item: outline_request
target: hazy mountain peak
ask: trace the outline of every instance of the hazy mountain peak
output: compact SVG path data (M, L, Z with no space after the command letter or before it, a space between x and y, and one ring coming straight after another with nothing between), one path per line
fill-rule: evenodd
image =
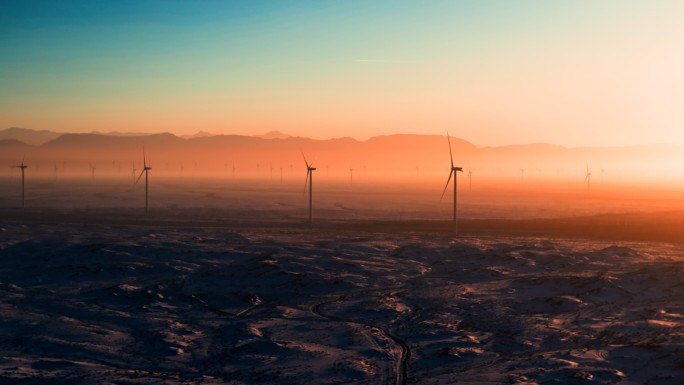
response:
M187 139L198 138L216 136L216 134L213 134L206 131L200 130L194 134L188 135L182 135L179 137Z
M267 133L262 135L257 135L254 137L256 137L264 139L286 139L291 137L291 135L278 131L271 131Z
M38 130L16 127L11 127L4 130L0 131L0 139L14 139L24 143L37 146L52 140L61 135L62 134L46 130Z

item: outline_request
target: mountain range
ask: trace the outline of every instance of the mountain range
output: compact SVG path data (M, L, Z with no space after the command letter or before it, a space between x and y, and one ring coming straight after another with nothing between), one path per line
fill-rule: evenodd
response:
M320 169L328 173L348 174L350 169L389 177L410 175L439 176L448 173L450 162L446 137L438 135L391 135L374 137L364 141L347 138L320 140L291 136L276 131L260 136L218 135L202 132L186 137L171 134L115 133L61 133L21 128L8 128L0 132L0 162L11 165L23 159L29 162L69 162L81 167L90 163L109 164L130 164L141 161L143 146L150 161L166 170L193 170L197 172L223 172L234 167L242 172L261 173L274 169L300 167L303 154ZM542 143L493 147L478 147L463 139L451 137L454 162L468 171L473 170L476 174L512 178L538 177L562 179L583 179L589 171L596 178L605 173L614 178L679 178L684 176L684 147L674 145L650 145L626 147L598 147L570 148Z

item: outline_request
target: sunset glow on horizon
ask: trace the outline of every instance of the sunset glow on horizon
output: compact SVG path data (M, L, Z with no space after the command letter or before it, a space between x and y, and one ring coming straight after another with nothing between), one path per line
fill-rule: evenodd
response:
M367 2L363 1L228 2L146 1L23 1L0 5L0 41L4 58L0 66L0 129L13 126L67 132L171 132L180 136L205 131L216 134L255 135L277 130L293 135L319 139L351 137L361 140L394 133L451 134L481 146L544 142L568 146L618 146L661 143L684 144L684 77L683 2L662 0L653 2L621 1L588 2L494 1Z

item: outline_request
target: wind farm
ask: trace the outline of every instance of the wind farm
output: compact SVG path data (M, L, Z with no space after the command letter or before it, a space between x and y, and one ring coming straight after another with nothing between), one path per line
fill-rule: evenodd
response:
M667 186L626 184L604 159L605 181L589 189L587 153L569 151L529 169L544 169L519 181L519 166L529 154L529 146L518 154L506 148L502 155L512 157L508 171L492 149L478 149L449 136L394 138L377 159L362 152L367 143L342 142L349 152L338 150L332 143L297 140L281 149L265 138L250 147L251 157L231 146L220 159L205 148L202 153L183 152L176 142L173 156L151 136L127 138L123 158L96 148L107 163L88 152L69 158L77 151L68 145L59 153L53 145L31 148L17 167L18 152L6 155L11 166L0 185L0 279L15 286L0 286L6 293L2 313L9 331L25 336L20 343L4 347L0 375L14 379L40 377L67 382L82 374L104 381L124 381L134 377L112 358L111 351L123 351L123 358L133 361L136 349L147 346L144 360L138 360L139 377L179 384L202 371L206 383L275 381L300 381L312 377L321 382L433 383L466 377L568 379L579 373L618 381L626 377L647 380L666 373L677 377L676 355L666 355L680 340L676 334L656 339L663 327L675 327L681 299L668 289L678 282L679 244L684 236L684 202L676 183ZM39 162L62 165L57 184L51 166L32 173L25 209L17 209L17 170ZM650 347L631 351L636 361L656 363L634 367L610 355L621 352L608 329L633 342L653 338ZM47 299L62 317L27 337L26 320L50 317L43 305ZM65 330L81 339L98 363L90 365L70 343L53 339ZM274 184L270 171L258 167L269 154L273 165L302 163L306 170L280 168L283 182ZM414 162L391 157L397 145L421 152L421 172L417 177ZM623 310L647 316L655 300L669 304L637 329ZM605 353L587 361L584 338ZM316 167L305 154L312 154L328 168L313 181ZM154 194L150 196L150 154L161 167L155 167ZM56 287L55 294L27 294L28 287ZM468 184L456 184L462 164L468 164ZM30 265L36 255L52 255L51 263ZM555 319L562 327L546 328L535 319ZM654 286L643 265L664 277ZM145 215L141 215L141 189L143 175L145 179ZM301 360L314 361L318 370L301 370ZM356 177L351 166L363 158L364 170ZM79 279L66 281L47 271L60 271ZM215 335L214 323L237 334ZM134 178L118 171L121 164L131 166ZM504 281L531 297L497 286ZM271 372L267 357L275 357L279 373ZM82 164L99 164L97 178ZM568 172L547 180L540 176L556 174L566 164ZM528 368L515 364L534 357L536 364ZM30 275L16 275L17 265L33 271ZM513 323L522 334L512 340L509 334ZM230 361L211 346L232 351ZM17 295L23 295L25 306L12 307ZM443 180L447 148L449 152L447 184ZM572 172L578 162L587 163L583 173ZM33 282L31 276L50 276L50 281ZM445 305L454 299L469 311ZM103 308L117 310L113 323ZM72 312L74 300L87 316ZM453 201L444 199L449 186L453 188ZM342 336L359 337L358 342L344 342ZM564 340L568 331L584 337ZM85 294L73 298L74 284ZM644 295L622 297L621 290ZM195 165L178 174L181 164ZM205 171L221 159L214 173ZM406 176L387 176L403 169ZM602 281L606 273L620 278ZM604 306L610 300L620 312ZM442 310L419 313L423 307ZM305 179L302 205L301 175ZM555 279L541 279L552 271ZM89 334L94 327L105 334ZM471 178L477 169L477 184Z
M363 1L163 2L7 2L0 13L3 54L0 104L0 384L125 384L214 385L339 384L422 385L562 384L667 385L684 384L684 109L680 108L684 87L682 46L684 3L673 0L653 2L563 2Z

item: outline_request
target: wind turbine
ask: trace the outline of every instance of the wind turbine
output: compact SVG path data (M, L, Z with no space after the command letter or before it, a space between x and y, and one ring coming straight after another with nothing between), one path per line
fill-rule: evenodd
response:
M349 169L350 173L350 186L354 185L353 184L353 173L354 169L352 168Z
M440 200L441 201L446 191L453 175L454 179L453 200L453 217L454 233L457 234L458 233L457 212L457 172L463 172L462 167L455 166L453 160L452 149L450 143L450 137L447 131L447 135L448 141L450 154L451 166L450 173Z
M28 166L24 164L24 159L22 158L21 164L17 166L15 166L21 170L22 184L22 210L25 206L25 170Z
M473 175L472 169L469 168L468 174L469 180L469 190L472 190L472 173Z
M94 180L95 176L95 172L96 168L95 165L89 162L90 163L88 163L91 170L92 179Z
M132 164L132 177L135 181L136 170L137 171L135 163L135 161L133 161Z
M303 159L304 158L307 169L307 173L305 183L305 193L306 189L307 183L309 187L309 215L308 219L309 223L312 223L312 194L313 190L312 186L313 180L312 182L313 172L317 169L313 167L313 164L309 164L305 157L302 152Z
M151 167L147 165L146 160L145 152L143 147L143 169L140 174L135 183L134 186L138 183L144 172L145 176L145 211L147 214L148 210L148 202L149 180L149 170L151 170Z
M587 162L586 168L586 172L585 181L587 185L587 191L590 191L590 185L591 173L589 170L588 164Z

